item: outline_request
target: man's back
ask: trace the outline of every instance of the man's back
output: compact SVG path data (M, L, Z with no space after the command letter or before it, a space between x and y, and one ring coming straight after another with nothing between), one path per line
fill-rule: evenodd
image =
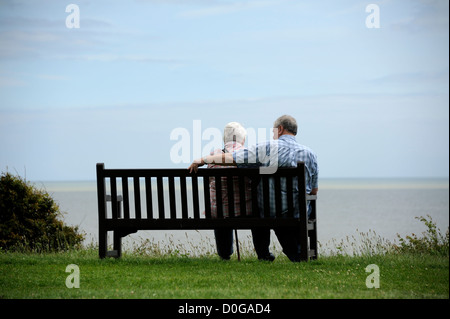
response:
M296 167L298 162L305 162L305 173L306 189L309 194L313 188L318 188L318 169L317 158L315 154L311 149L296 142L295 136L289 135L282 135L276 140L267 141L250 147L246 150L241 150L232 154L238 166L243 166L254 165L266 167L273 167L275 173L277 167ZM270 212L271 216L275 216L275 200L274 195L275 191L274 180L269 177L269 194ZM287 187L285 179L281 178L281 189L283 194L282 199L282 210L285 214L288 208L287 199ZM264 212L262 190L262 184L258 184L258 204L261 216ZM293 181L293 190L294 194L298 193L298 182L295 178ZM294 202L294 215L298 213L298 202Z

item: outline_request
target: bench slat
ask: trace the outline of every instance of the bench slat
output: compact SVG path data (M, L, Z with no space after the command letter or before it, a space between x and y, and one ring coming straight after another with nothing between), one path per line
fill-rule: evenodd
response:
M287 176L286 179L287 196L288 212L288 217L293 217L294 208L293 203L294 203L293 186L293 180L292 176Z
M112 217L113 219L117 219L118 217L118 212L117 193L117 187L116 178L114 177L115 178L110 178L111 196Z
M194 219L198 219L200 218L199 207L199 200L198 183L198 179L197 175L193 175L191 178L192 186L192 191L193 207Z
M164 199L164 197L163 180L162 176L158 176L157 179L157 188L158 200L159 218L161 219L165 219Z
M182 176L180 178L180 182L181 200L182 218L188 218L188 211L187 196L186 177Z
M298 189L301 190L305 190L302 192L298 192L298 202L301 207L300 206L300 211L307 213L306 190L306 183L304 175L304 166L303 168L303 172L297 176L298 184ZM301 167L298 168L301 169Z
M227 198L229 213L229 217L235 217L235 213L234 196L234 178L232 177L228 177L226 178L227 182Z
M222 188L221 177L217 175L213 178L215 178L216 200L217 212L217 218L223 218L223 213L222 192Z
M184 219L157 219L151 220L143 219L139 220L133 219L128 220L120 219L115 220L111 219L107 219L105 222L105 227L107 230L122 229L156 230L171 229L187 229L191 230L223 228L249 229L261 227L297 226L301 223L299 219L285 218L280 219L272 218L239 218L226 218L222 219L214 218L209 219L203 218L196 220L192 218Z
M178 177L182 176L189 177L195 176L200 177L206 176L209 177L216 174L220 174L222 176L234 176L243 175L249 177L257 177L261 175L258 169L250 168L239 168L237 174L236 168L214 168L214 173L211 173L211 169L205 168L199 168L196 174L192 174L186 169L103 169L102 176L107 178L112 177L118 177L127 176L128 178L149 176L154 177L170 177L168 176ZM276 173L285 176L294 174L297 167L282 167L278 168Z
M146 202L147 216L147 219L153 219L153 209L152 192L152 188L151 177L147 176L145 178Z
M123 207L124 217L125 219L129 219L130 218L129 199L128 180L128 178L126 177L122 177L122 185L123 203Z
M140 189L140 182L139 177L134 177L133 179L134 187L134 191L135 209L135 214L136 212L135 218L137 219L141 219L141 208Z
M281 184L281 180L280 182L281 177L279 176L274 176L274 184L275 198L276 216L277 218L281 218L282 216L282 203Z
M203 177L204 198L205 208L205 217L208 219L212 218L211 217L211 210L210 193L210 189L209 178L207 177Z
M174 178L175 177L171 176L169 178L169 195L170 213L170 218L174 219L177 218L176 211L175 189L174 182Z
M251 190L252 208L253 216L259 216L258 202L257 197L257 191L259 183L259 182L258 178L254 177L251 181Z
M246 189L245 181L245 177L241 175L239 176L238 176L239 196L240 204L240 216L246 216L247 214L246 210L247 206Z

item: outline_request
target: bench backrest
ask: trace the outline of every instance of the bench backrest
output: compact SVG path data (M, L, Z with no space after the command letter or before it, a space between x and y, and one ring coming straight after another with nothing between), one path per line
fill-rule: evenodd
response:
M257 193L257 183L262 187L264 212L262 216L253 213L253 217L270 218L269 180L272 179L275 189L275 197L276 217L282 217L282 203L281 184L286 182L288 217L294 218L294 196L298 197L299 208L298 206L299 218L304 219L307 215L304 162L300 162L297 167L289 168L278 168L274 174L261 174L259 169L251 168L227 168L199 169L197 173L191 173L186 169L105 169L102 163L97 164L97 185L99 216L99 220L112 219L136 220L143 219L147 220L156 219L212 219L211 212L209 182L211 177L216 180L217 218L223 218L222 199L222 188L227 187L228 203L234 203L234 197L233 180L238 179L241 217L246 215L244 183L245 178L250 178L253 184L251 188L252 204L252 212L258 212ZM234 205L229 205L229 217L235 217ZM298 193L293 191L294 182L298 189ZM220 182L226 176L226 183Z

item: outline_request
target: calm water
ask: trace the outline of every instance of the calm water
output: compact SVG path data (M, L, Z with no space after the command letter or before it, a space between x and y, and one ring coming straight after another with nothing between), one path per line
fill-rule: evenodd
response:
M425 226L414 217L430 215L442 232L446 230L449 224L449 179L324 179L320 181L318 207L318 239L324 247L332 247L331 243L348 237L355 236L360 232L374 232L378 235L388 240L393 241L397 239L397 233L403 237L412 233L420 234L425 230ZM59 204L62 211L66 212L64 218L66 223L79 226L87 235L87 240L97 242L98 233L96 183L92 182L52 182L34 183L39 187L45 188ZM127 247L147 238L163 245L168 244L168 235L173 241L197 247L205 243L211 246L214 241L213 232L207 230L197 231L141 231L128 237L124 242ZM243 230L239 232L240 240L249 239L250 231ZM276 246L276 238L273 234L273 241Z

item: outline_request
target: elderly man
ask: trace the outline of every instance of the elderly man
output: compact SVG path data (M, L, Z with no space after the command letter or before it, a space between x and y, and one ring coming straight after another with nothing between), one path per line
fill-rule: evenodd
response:
M256 165L266 170L264 173L275 172L277 167L295 167L299 161L305 162L305 176L307 193L314 195L318 193L318 170L317 157L311 149L296 142L295 137L297 133L297 124L295 119L288 115L283 115L274 122L273 131L274 135L272 140L261 143L251 146L247 149L238 150L232 153L227 153L208 156L195 160L188 168L191 172L196 171L199 166L206 164L215 163L225 165L236 165L239 167L247 167L250 165ZM300 261L300 246L298 233L298 229L291 227L281 227L274 230L283 249L283 251L291 261L295 262ZM269 252L270 238L270 229L252 229L253 241L259 259L266 260L273 260L274 256ZM262 187L258 187L258 207L261 213L263 209L262 202ZM269 183L269 197L274 193L274 187L273 183ZM282 199L282 206L287 208L287 199L285 195ZM270 215L275 216L275 207L270 207ZM294 183L293 188L294 195L298 190L297 183ZM287 187L282 185L282 190ZM293 207L298 207L295 202Z

